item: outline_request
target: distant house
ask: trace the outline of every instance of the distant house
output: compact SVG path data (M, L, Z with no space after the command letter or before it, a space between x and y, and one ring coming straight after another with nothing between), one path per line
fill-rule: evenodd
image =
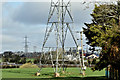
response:
M12 51L5 51L3 54L3 56L10 56L14 54Z
M90 59L99 58L96 54L92 54L88 56L85 58Z

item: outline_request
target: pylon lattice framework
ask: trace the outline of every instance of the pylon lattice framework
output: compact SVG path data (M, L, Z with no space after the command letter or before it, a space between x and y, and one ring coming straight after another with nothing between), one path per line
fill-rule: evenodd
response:
M44 38L44 40L42 48L42 52L44 51L45 45L52 31L55 31L57 43L56 44L58 49L59 44L58 41L58 39L60 43L62 48L63 53L62 54L62 58L63 72L64 70L64 56L65 42L68 30L70 32L76 46L77 48L78 46L78 44L76 39L71 29L71 24L73 24L73 20L72 16L70 12L70 5L71 7L70 1L66 3L64 2L62 1L64 0L58 0L55 4L52 0L51 3L51 5L48 19L47 24L46 30ZM55 12L56 9L57 20L56 18L57 21L51 21L52 18ZM66 17L66 14L68 14L68 16L70 20L71 21L65 21ZM41 56L40 60L40 62L42 58ZM49 27L47 26L52 25ZM41 61L40 64L41 66ZM58 64L57 62L56 64Z

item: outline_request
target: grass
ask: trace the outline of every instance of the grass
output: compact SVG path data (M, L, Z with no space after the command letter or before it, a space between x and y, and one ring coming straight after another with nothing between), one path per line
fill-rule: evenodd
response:
M2 58L0 58L0 62L2 62Z
M84 78L80 77L60 77L56 78L2 78L2 80L109 80L104 78L106 77L82 77Z
M78 68L68 68L65 73L65 74L60 73L60 76L62 76L58 78L54 78L54 75L53 68L43 68L41 72L41 75L39 76L34 76L34 74L40 69L38 68L22 68L24 69L18 68L14 68L12 69L3 69L2 71L2 75L3 79L1 80L5 80L7 77L7 80L11 79L12 80L17 79L15 80L20 80L17 78L22 78L22 80L28 80L26 79L31 80L38 80L39 77L40 79L41 80L46 80L44 79L48 80L52 80L50 79L55 80L67 80L65 79L72 80L81 80L79 79L86 80L102 80L105 78L102 76L105 76L105 70L100 71L96 71L94 72L89 68L86 69L86 75L83 79ZM12 79L13 78L15 79Z

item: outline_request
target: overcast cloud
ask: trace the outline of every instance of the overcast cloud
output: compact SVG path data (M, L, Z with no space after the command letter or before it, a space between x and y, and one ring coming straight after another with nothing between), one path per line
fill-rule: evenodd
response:
M33 51L33 46L37 46L37 51L40 51L41 46L43 42L44 34L48 17L49 7L50 9L50 3L46 2L8 2L3 4L3 20L2 18L3 24L2 28L3 34L2 32L3 38L3 43L2 41L3 48L2 46L2 51L10 50L13 51L24 50L24 36L27 35L30 43L29 44L29 51ZM77 30L81 30L81 27L85 26L84 23L87 22L91 22L91 18L90 14L92 11L94 7L93 8L93 4L87 5L89 4L82 5L84 4L77 2L79 3L71 3L72 7L71 7L73 18L74 16L74 24ZM71 41L71 40L66 43L68 47L69 46L72 46ZM48 43L47 45L49 46L53 44L54 43ZM55 41L51 38L52 39L48 39L52 42L54 42ZM68 41L70 39L68 36ZM89 9L88 7L89 5ZM71 35L67 35L69 36ZM85 41L84 42L85 44ZM69 44L71 45L68 45Z

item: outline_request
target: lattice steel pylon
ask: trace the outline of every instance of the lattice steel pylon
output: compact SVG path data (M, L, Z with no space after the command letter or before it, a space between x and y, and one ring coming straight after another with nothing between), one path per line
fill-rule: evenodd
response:
M51 1L50 11L49 14L47 24L48 26L47 25L45 34L44 38L44 41L42 47L42 53L45 47L45 45L49 37L53 30L54 31L55 29L57 36L57 40L59 40L60 44L60 45L62 48L62 53L63 51L62 56L62 60L63 72L64 70L64 61L65 47L65 42L67 34L68 30L69 31L71 35L76 46L77 48L78 46L78 44L76 39L73 33L71 28L71 24L75 23L74 22L73 18L71 14L70 9L71 6L70 1L66 2L63 2L63 0L59 0L56 2ZM57 15L57 16L56 20L54 17L55 20L52 20L52 19L54 16L54 14ZM48 27L49 25L51 27ZM67 19L66 17L67 15ZM69 17L69 21L68 19ZM58 45L57 43L56 45ZM56 14L55 13L56 11ZM41 65L41 62L40 63Z
M25 46L24 47L24 53L25 53L27 57L29 57L28 50L29 47L28 44L29 43L31 42L28 42L28 37L26 35L24 38L25 41L24 42Z

